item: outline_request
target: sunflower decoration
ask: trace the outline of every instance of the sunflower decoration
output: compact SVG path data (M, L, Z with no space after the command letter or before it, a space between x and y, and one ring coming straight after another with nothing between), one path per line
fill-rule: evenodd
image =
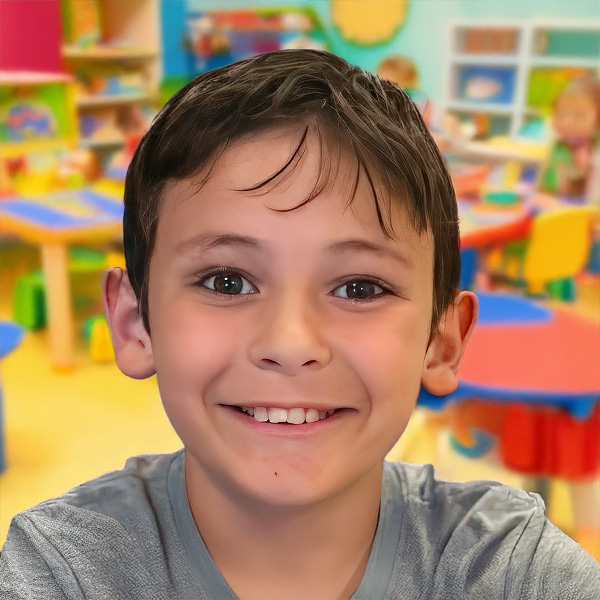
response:
M407 10L408 0L331 0L332 18L335 25L346 40L359 45L373 45L387 42L393 37L404 22Z

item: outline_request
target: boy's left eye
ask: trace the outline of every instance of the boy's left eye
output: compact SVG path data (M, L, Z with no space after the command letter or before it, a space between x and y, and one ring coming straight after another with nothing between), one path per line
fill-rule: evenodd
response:
M348 281L338 287L332 292L333 296L354 301L369 300L378 296L388 293L389 291L380 285L368 280L360 280L356 280Z
M252 294L257 292L257 288L239 273L228 269L221 269L216 272L209 273L199 278L199 285L216 294L231 296Z

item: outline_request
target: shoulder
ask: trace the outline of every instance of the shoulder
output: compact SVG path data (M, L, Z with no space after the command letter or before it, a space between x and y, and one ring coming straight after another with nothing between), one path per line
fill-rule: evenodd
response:
M127 528L130 523L143 517L146 507L168 502L167 479L170 466L182 453L178 452L172 454L135 456L128 459L123 469L110 472L82 484L57 497L45 501L18 514L13 521L22 525L30 524L37 528L52 529L55 536L78 528L93 529L95 524L102 523L102 530L110 529L113 536L119 528Z
M469 544L472 538L480 542L485 539L504 538L521 530L539 519L545 520L545 506L538 494L530 494L518 489L493 481L448 482L435 479L435 471L432 465L416 465L400 463L387 463L384 483L393 488L395 497L403 497L406 512L410 517L405 525L410 529L420 529L430 545L433 541L440 549L447 549L449 544Z
M477 506L478 510L495 507L501 502L504 508L518 508L544 511L544 505L539 496L493 481L482 480L463 482L449 482L436 479L434 467L430 464L422 465L403 463L385 463L384 478L384 486L389 486L403 491L410 506L416 509L425 508L429 511L434 510L456 514L462 514Z
M38 515L53 511L55 507L63 506L86 510L110 515L113 509L123 509L129 504L136 507L136 502L153 495L159 494L163 491L171 464L182 452L172 454L156 455L141 455L132 457L127 460L123 469L112 471L81 484L58 497L47 500L21 513L30 516Z
M157 585L163 551L162 542L174 528L168 500L167 480L171 464L182 454L177 453L170 455L151 455L134 457L128 460L124 468L89 481L56 498L47 500L13 517L0 558L0 592L20 588L27 589L33 599L38 597L29 587L29 581L47 581L44 585L77 590L73 597L88 596L79 589L88 579L104 589L108 598L121 591L137 588L145 591L148 582ZM155 573L148 569L149 562L156 565ZM48 591L48 598L55 597Z
M505 598L600 598L600 565L572 540L547 520L543 500L537 495L491 481L455 483L436 480L432 465L420 466L397 463L386 466L387 480L403 500L403 540L410 543L413 556L421 556L420 568L432 573L427 585L429 596ZM398 557L404 552L399 545Z

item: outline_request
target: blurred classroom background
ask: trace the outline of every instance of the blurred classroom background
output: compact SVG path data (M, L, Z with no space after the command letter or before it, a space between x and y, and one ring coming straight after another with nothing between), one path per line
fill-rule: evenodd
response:
M548 2L544 0L289 0L231 0L225 4L207 0L0 0L0 544L15 513L104 472L120 468L131 454L174 451L181 445L164 416L154 380L130 381L115 366L101 300L102 274L108 265L123 265L121 230L123 184L128 162L154 114L173 93L198 73L251 55L287 47L323 48L403 86L419 107L448 164L460 204L463 269L461 285L479 293L481 319L463 364L459 389L448 399L421 395L412 423L389 457L410 462L433 462L441 479L493 479L543 494L552 520L600 559L600 87L600 4L595 0Z

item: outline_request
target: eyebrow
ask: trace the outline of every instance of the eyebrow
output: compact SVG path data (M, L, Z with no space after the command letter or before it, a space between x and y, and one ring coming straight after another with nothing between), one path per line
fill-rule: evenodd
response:
M228 247L239 247L259 251L263 250L263 245L257 240L251 237L235 234L220 234L208 235L204 234L179 243L176 249L177 254L184 254L191 251L200 252L204 252L215 248Z
M236 234L220 234L208 235L204 234L182 242L176 248L177 254L184 254L190 251L203 252L216 248L227 247L235 247L260 251L264 251L264 245L257 239L247 236ZM389 257L403 264L410 269L414 268L414 263L405 253L361 239L350 239L331 243L326 247L326 251L333 254L342 254L348 252L364 252Z
M330 244L327 248L328 251L335 254L341 254L347 252L362 252L374 254L381 256L387 256L403 264L410 269L414 268L414 264L408 255L400 251L393 249L364 240L360 239L348 239Z

